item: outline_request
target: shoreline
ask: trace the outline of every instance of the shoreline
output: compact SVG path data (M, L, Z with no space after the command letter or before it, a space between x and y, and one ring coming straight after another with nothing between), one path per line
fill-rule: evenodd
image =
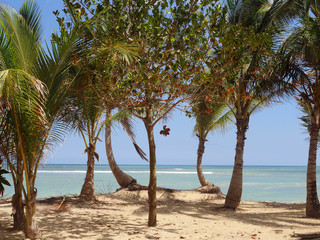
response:
M244 167L303 167L307 168L307 166L305 165L261 165L247 164L249 165L244 164ZM69 165L74 166L78 165L83 166L81 165L86 166L86 163L41 163L41 167L46 166L48 165L51 166L58 165L56 166ZM224 164L204 164L201 166L206 167L233 167L233 164L226 165ZM165 164L157 163L157 166L189 166L196 167L196 164ZM149 164L143 164L145 163L137 164L130 164L120 163L117 165L122 166L149 166ZM100 166L109 166L109 164L107 163L101 163L96 165Z
M248 167L243 174L243 189L242 200L261 201L266 200L280 202L305 202L306 198L306 169L303 167ZM46 198L54 196L79 194L86 174L86 165L48 165L43 168L39 167L36 184L38 191L38 198ZM195 166L165 166L159 165L157 169L157 185L163 187L184 190L194 189L200 186ZM119 186L108 166L95 165L95 183L96 193L107 193L114 192ZM232 167L210 167L203 167L204 174L208 180L221 188L222 193L227 193L230 182L232 171ZM149 170L148 166L136 166L124 166L122 170L137 180L139 184L147 186L149 183ZM5 198L11 197L14 191L13 187L7 187L5 193ZM10 174L6 176L10 180Z
M197 239L302 239L293 236L300 234L315 234L320 227L320 219L310 219L305 217L305 203L282 203L267 201L242 201L239 209L235 211L223 208L224 197L192 190L171 192L157 191L158 205L158 219L157 226L152 228L147 227L148 210L146 190L132 191L123 189L114 193L102 195L97 195L97 201L90 203L81 202L77 197L67 197L57 212L57 209L62 202L63 196L39 199L37 203L37 220L44 239L90 239L94 240L105 239ZM12 232L11 203L0 201L0 239L10 239L14 240L23 239L23 232Z

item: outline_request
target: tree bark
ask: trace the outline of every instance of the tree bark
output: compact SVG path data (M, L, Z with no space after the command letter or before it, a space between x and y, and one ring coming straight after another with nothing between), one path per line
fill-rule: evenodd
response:
M22 187L20 183L18 182L17 181L17 186L15 190L15 194L12 197L12 206L13 214L12 212L13 220L13 229L16 230L23 230L25 221L24 208L22 198Z
M198 136L199 140L198 148L197 153L197 172L198 178L200 182L201 186L212 186L213 184L208 181L205 177L203 173L202 166L202 161L203 155L205 151L205 141L207 141L205 138Z
M26 199L25 198L26 210L24 230L26 238L33 239L41 239L41 233L38 227L36 219L36 200L37 190L33 187L35 186L30 186L30 190L31 192L30 196ZM32 175L29 179L30 184L31 183L33 178Z
M94 157L95 148L93 144L89 142L89 146L87 150L87 168L85 180L81 190L80 197L81 198L87 201L93 200L95 198L94 193L94 173L95 155Z
M110 168L119 185L124 188L131 184L136 183L137 181L129 175L125 173L120 169L115 160L113 153L112 145L111 140L111 126L112 125L108 124L105 127L105 140L106 152ZM106 117L107 120L111 115L111 110L107 110Z
M156 168L156 150L154 138L153 128L152 124L151 113L149 112L145 121L145 126L147 131L149 148L150 173L149 183L148 188L148 202L149 206L148 227L152 227L156 226L157 221L156 217L157 213L157 209L156 190L157 185Z
M245 140L246 139L245 135L248 128L249 117L248 116L245 120L243 116L237 116L236 118L237 132L237 138L235 158L233 172L231 180L226 198L224 207L229 208L235 209L239 206L241 199L242 194L243 176L243 160Z
M320 217L320 208L318 196L317 192L316 173L317 148L318 144L319 132L319 124L316 123L315 119L311 119L310 135L309 152L308 160L307 173L307 190L306 209L306 213L307 217L318 218ZM313 116L311 116L311 118L316 118Z
M23 177L23 171L21 161L17 160L17 175L15 178L16 183L15 184L15 192L13 196L12 197L12 206L13 214L12 212L13 220L13 229L16 230L23 230L25 221L24 207L22 199L22 184L21 184ZM20 182L18 178L22 180Z

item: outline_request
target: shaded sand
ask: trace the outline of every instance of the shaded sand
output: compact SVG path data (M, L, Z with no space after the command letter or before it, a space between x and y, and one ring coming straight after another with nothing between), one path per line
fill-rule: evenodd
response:
M305 217L304 209L305 205L301 203L283 204L285 203L243 201L238 211L227 210L222 208L224 200L212 194L206 194L193 191L180 191L171 193L158 191L158 226L151 229L147 227L148 212L146 191L132 191L122 190L112 194L97 196L98 201L90 204L81 202L76 198L67 199L62 205L57 213L56 209L59 207L62 198L40 201L38 204L37 219L43 235L43 239L89 239L104 240L123 239L127 240L140 239L244 239L264 239L268 240L301 239L291 236L297 233L311 233L320 232L320 220L310 219ZM12 224L10 203L0 202L0 239L21 240L23 236L22 232L14 232L10 230Z

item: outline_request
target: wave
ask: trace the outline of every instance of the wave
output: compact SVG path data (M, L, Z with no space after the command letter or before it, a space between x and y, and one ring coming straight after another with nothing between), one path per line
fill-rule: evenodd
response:
M170 171L157 171L158 174L197 174L197 172L182 172L178 171L180 172ZM205 174L213 174L213 172L202 172Z
M38 173L86 173L86 171L84 170L69 170L71 171L65 170L66 171L60 170L39 170ZM110 171L93 171L96 173L113 173Z
M47 170L39 170L38 173L59 173L63 174L70 173L84 173L85 175L86 171L84 170ZM169 171L157 171L158 174L192 174L197 174L197 172L193 172ZM124 171L128 173L141 174L149 173L149 171ZM95 171L95 173L107 173L109 174L113 172L109 171L102 171L98 170L100 171ZM215 174L212 172L202 172L205 174Z

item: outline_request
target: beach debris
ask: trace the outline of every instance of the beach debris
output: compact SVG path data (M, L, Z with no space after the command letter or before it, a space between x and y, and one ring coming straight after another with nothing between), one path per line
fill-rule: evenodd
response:
M320 232L310 233L306 233L302 234L296 233L294 232L293 236L292 234L291 237L298 238L302 240L309 240L314 239L312 240L320 239Z
M273 231L275 231L275 233L280 234L284 231L282 230L277 229Z
M144 236L148 239L160 239L160 237L158 236L154 236L146 234L148 235Z
M139 234L141 232L139 231L131 231L133 232L128 232L128 236L129 235Z
M63 199L60 204L57 208L56 211L59 211L61 207L65 201L65 197L64 195Z
M64 196L61 202L59 203L53 202L50 206L45 209L44 208L44 212L45 214L56 213L64 212L69 210L65 196Z

